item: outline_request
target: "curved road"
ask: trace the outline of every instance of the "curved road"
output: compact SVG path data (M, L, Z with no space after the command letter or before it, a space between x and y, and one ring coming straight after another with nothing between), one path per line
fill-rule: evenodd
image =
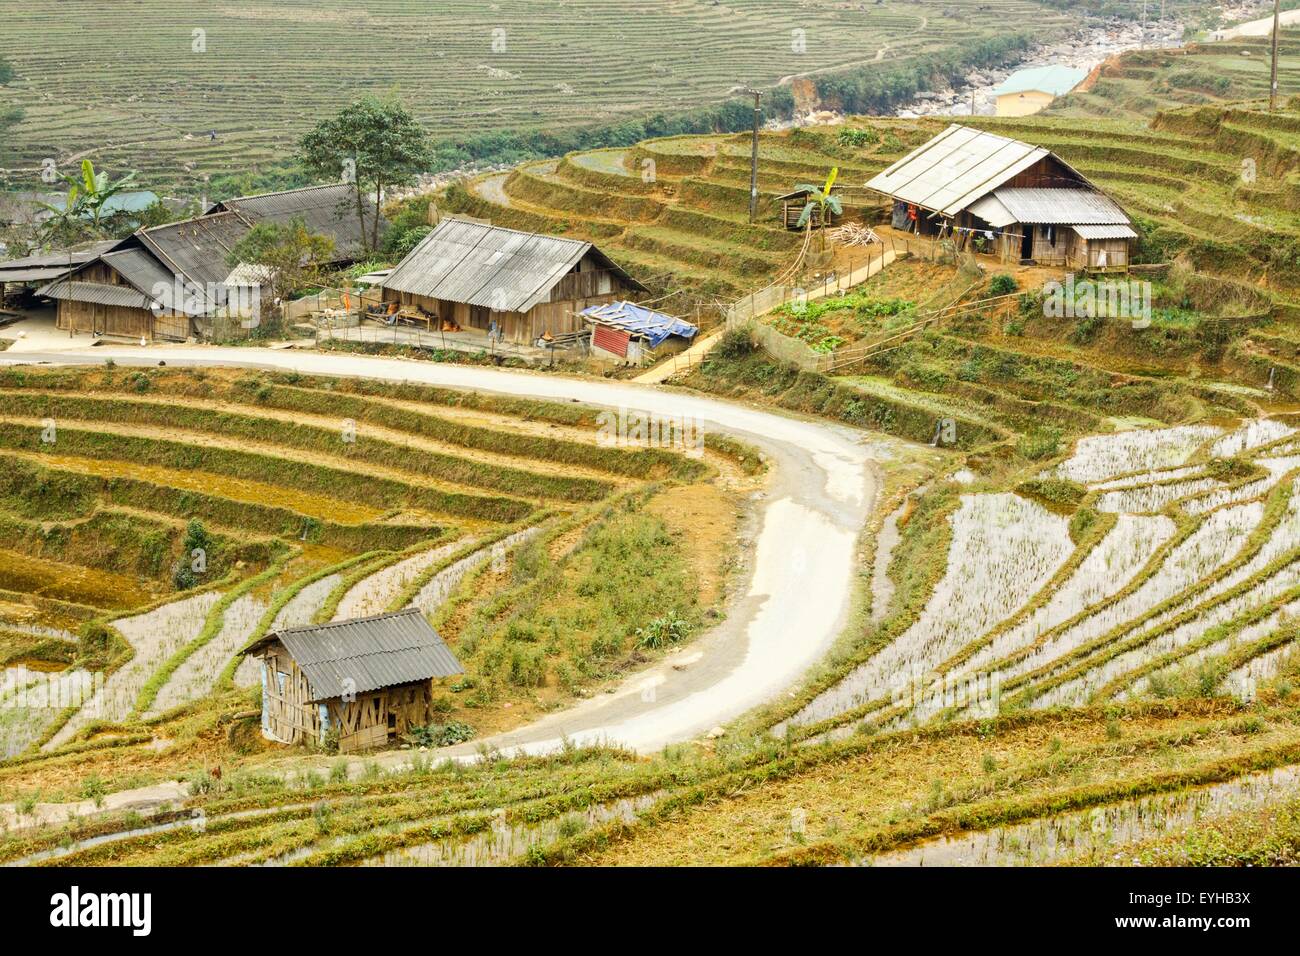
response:
M261 348L162 346L149 347L101 346L92 350L0 354L0 364L101 364L110 357L117 365L229 366L409 382L642 411L696 418L703 428L724 432L760 448L769 460L770 481L759 507L759 529L746 592L732 600L726 620L661 662L626 679L618 688L513 731L482 742L506 752L546 752L563 744L615 743L644 753L696 737L781 693L823 655L847 622L854 571L855 543L878 494L870 451L860 432L828 423L801 420L771 411L686 393L606 381L407 360ZM478 745L452 749L450 756L474 753Z

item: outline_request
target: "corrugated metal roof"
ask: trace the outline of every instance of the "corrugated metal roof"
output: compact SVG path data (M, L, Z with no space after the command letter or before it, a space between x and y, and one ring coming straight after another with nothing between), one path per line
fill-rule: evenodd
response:
M966 210L972 214L979 217L995 228L1001 228L1016 222L1016 218L997 198L995 194L989 194L971 204Z
M632 286L640 289L640 285L586 241L524 232L452 218L442 220L383 281L382 287L411 294L485 307L497 311L526 312L545 298L549 292L589 251L595 252L600 260Z
M1129 220L1121 208L1105 195L1095 190L1082 188L1004 188L996 189L993 195L1018 222L1038 224L1127 224Z
M227 259L236 243L252 228L234 212L225 212L138 231L135 235L160 261L164 267L188 280L186 291L193 308L188 310L196 313L209 311L225 301L223 281L230 270Z
M107 240L96 242L80 249L30 255L22 258L0 262L0 271L6 271L11 269L66 266L70 263L74 266L90 261L119 244L120 240Z
M462 674L463 668L418 608L411 607L398 612L319 625L307 625L272 633L248 650L254 651L278 639L282 643L306 677L315 701L336 698L350 692L361 693L406 683Z
M100 256L101 260L112 267L133 286L143 294L152 298L157 295L155 289L159 284L171 288L174 282L174 276L156 258L143 248L133 247Z
M357 218L355 189L350 183L330 184L229 199L212 206L208 213L236 211L252 223L268 221L286 224L299 217L311 232L331 236L335 243L335 260L356 259L366 251L363 227ZM375 204L367 197L363 197L363 205L367 224L371 220ZM388 224L380 218L380 237Z
M0 269L0 283L20 283L46 281L69 274L69 267L53 267L18 269Z
M1081 83L1088 76L1088 71L1084 69L1059 65L1050 65L1017 70L991 92L995 96L1033 91L1039 91L1058 96L1068 93Z
M1083 239L1102 239L1117 238L1134 239L1138 238L1138 234L1129 225L1074 225L1073 230Z
M37 294L57 299L113 306L149 309L151 305L151 300L130 286L92 282L60 280L39 289Z
M871 179L866 187L950 217L1050 154L1048 150L971 127L953 124L938 135Z
M223 284L228 287L259 287L269 284L274 277L276 270L270 266L254 263L240 262L225 278Z
M628 332L645 339L652 348L656 348L672 334L691 340L697 333L697 327L676 317L624 301L616 302L587 308L580 313L592 321Z

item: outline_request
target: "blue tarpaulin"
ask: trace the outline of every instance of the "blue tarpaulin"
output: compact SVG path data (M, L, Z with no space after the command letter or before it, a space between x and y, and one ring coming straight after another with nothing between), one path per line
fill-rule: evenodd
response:
M651 310L626 301L617 301L612 303L586 308L581 314L592 321L625 331L636 337L644 339L651 349L656 348L668 338L675 335L690 340L697 334L697 327L673 316Z

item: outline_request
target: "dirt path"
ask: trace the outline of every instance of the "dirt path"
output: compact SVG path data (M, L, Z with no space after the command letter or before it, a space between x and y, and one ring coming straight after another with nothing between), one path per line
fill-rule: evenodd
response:
M595 405L687 418L755 445L766 455L770 468L768 489L757 505L758 532L747 588L733 603L725 621L684 650L631 677L610 693L484 742L508 752L546 752L571 743L615 742L648 753L699 736L785 691L823 655L847 623L855 568L855 542L878 495L871 447L862 433L828 423L802 420L773 411L680 392L614 382L397 359L249 348L101 346L93 356L71 352L0 357L0 365L39 361L81 365L111 358L120 365L236 366L412 382ZM473 755L476 744L448 750L450 756ZM384 756L387 761L407 759L400 752Z

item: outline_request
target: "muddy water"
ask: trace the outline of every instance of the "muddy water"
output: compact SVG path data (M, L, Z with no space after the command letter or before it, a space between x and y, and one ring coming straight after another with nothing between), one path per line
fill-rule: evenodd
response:
M1079 856L1097 862L1125 863L1122 847L1189 827L1202 818L1253 809L1300 796L1300 766L1291 766L1246 776L1220 784L1172 794L1156 795L1026 823L961 834L854 861L858 866L993 866L1041 865Z
M263 506L284 508L311 517L349 524L373 521L383 516L384 511L353 502L250 480L239 479L198 471L183 471L119 460L103 460L72 456L44 455L24 456L45 465L105 478L122 477L135 479L171 488L199 492Z

